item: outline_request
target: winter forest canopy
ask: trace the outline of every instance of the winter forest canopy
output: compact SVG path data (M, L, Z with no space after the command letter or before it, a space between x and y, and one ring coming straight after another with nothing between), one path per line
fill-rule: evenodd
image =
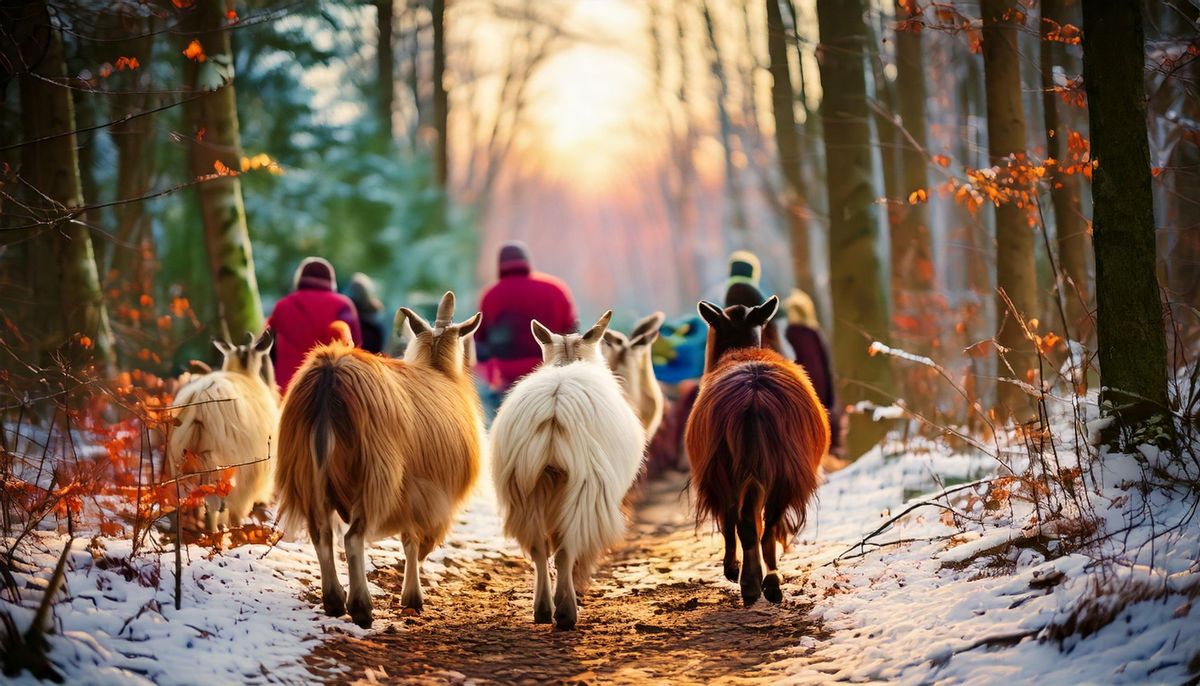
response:
M510 0L17 0L0 6L0 460L4 472L0 650L7 673L76 675L80 665L109 663L70 644L72 584L88 584L92 567L74 559L91 539L90 560L175 609L208 601L183 576L190 560L279 549L272 566L316 574L311 549L281 539L269 504L262 518L221 533L185 532L179 512L238 487L230 469L188 481L169 472L164 454L179 420L176 393L223 361L211 341L254 342L310 255L329 259L343 292L356 271L374 279L390 354L400 356L405 333L391 318L404 305L432 321L440 296L453 290L463 321L497 277L497 254L509 240L527 244L534 269L560 278L573 292L581 331L608 309L621 332L658 310L667 322L651 351L668 407L646 453L652 478L688 468L681 440L699 373L665 378L690 336L703 360L702 299L724 304L731 252L748 249L761 262L761 295L809 293L828 351L846 449L830 463L820 505L846 521L799 535L792 586L816 585L808 604L848 593L854 579L945 554L941 567L914 578L914 588L966 588L967 577L1039 575L1052 560L1072 590L1057 616L1009 642L967 622L948 653L1086 639L1127 607L1159 600L1196 631L1197 456L1200 396L1200 0ZM843 677L927 681L930 673L853 664L856 638L803 649L841 666ZM871 530L920 501L935 508L898 547L870 553ZM472 497L462 550L491 547L497 503ZM312 634L302 622L282 632L297 639L260 645L297 670ZM1123 655L1194 680L1200 644L1177 660L1134 652ZM276 580L268 593L297 616L311 609L295 587ZM1175 542L1187 559L1145 562L1142 549ZM843 619L792 609L837 637ZM373 565L399 564L404 549L389 538ZM132 670L157 683L179 678L145 666ZM987 667L962 658L951 682ZM709 553L688 528L684 556ZM880 607L904 614L904 598L884 593ZM940 654L913 660L913 671L952 660ZM18 589L18 577L38 578L39 596ZM1106 535L1125 527L1137 534L1119 546ZM662 492L648 485L647 519ZM284 680L304 681L306 671L281 671ZM649 555L679 552L659 540ZM883 610L863 621L890 626ZM852 503L855 488L879 493Z

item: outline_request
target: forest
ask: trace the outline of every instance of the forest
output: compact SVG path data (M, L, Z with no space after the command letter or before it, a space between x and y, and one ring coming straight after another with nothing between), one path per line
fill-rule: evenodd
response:
M15 683L713 683L1197 683L1200 678L1200 72L1200 0L11 0L0 4L0 669ZM590 413L544 416L537 384L577 384ZM759 400L744 410L721 392L735 363L745 365Z

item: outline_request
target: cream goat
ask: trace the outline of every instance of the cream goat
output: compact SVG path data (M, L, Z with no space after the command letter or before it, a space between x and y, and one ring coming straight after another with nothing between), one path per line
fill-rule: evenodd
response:
M320 565L324 611L331 616L340 616L347 610L356 624L368 628L372 621L372 608L365 575L364 540L400 534L407 560L401 600L404 607L421 611L420 565L425 558L444 539L478 475L483 430L480 402L465 361L464 341L472 335L482 319L479 313L463 323L453 325L454 295L444 294L433 326L406 307L397 311L395 328L399 330L407 320L414 334L402 362L354 349L344 330L343 339L311 351L291 384L284 400L276 482L282 519L304 522L312 539ZM339 581L334 560L332 514L336 512L349 525L344 540L350 580L349 599Z
M664 401L662 390L655 377L651 355L651 346L658 337L660 328L665 318L663 312L657 312L638 321L628 336L611 329L604 333L602 350L606 362L614 374L620 379L623 393L644 427L647 441L652 440L662 420Z
M560 629L574 628L577 617L577 593L583 593L599 558L623 537L625 522L620 505L640 469L644 445L644 430L598 350L600 342L612 312L606 313L586 334L555 335L535 320L531 328L543 351L543 364L516 384L503 402L492 426L493 473L506 531L531 555L535 566L534 622L554 622ZM553 554L558 572L557 588L551 601L548 556Z
M193 377L176 393L175 405L179 407L178 422L167 443L166 464L171 475L199 472L201 485L218 480L220 468L241 465L234 468L231 491L224 497L210 495L205 498L205 523L210 532L224 526L239 526L256 503L269 502L272 491L272 474L280 412L278 391L264 380L274 376L268 353L274 340L268 328L256 341L251 334L246 345L236 345L216 339L212 342L224 356L221 370ZM199 464L188 464L187 453L194 455Z

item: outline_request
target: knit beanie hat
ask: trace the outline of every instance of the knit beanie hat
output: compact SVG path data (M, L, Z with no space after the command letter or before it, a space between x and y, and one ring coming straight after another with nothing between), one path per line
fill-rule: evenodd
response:
M760 262L755 254L747 250L739 250L732 253L729 258L729 283L744 282L756 287L759 285L761 269Z
M499 271L501 276L509 273L520 272L528 273L531 269L531 262L528 248L522 241L508 241L503 244L499 253Z
M296 270L294 281L296 289L317 290L326 290L331 291L336 290L336 280L334 268L328 261L321 257L311 256L304 259Z

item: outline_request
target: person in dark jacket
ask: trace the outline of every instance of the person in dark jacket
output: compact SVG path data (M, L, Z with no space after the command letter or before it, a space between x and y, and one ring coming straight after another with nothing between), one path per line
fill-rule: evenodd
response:
M843 450L843 426L842 413L837 401L829 348L818 322L814 304L810 296L800 289L794 289L784 303L788 322L785 335L795 353L795 361L805 368L817 394L828 413L831 429L831 454L841 457Z
M354 342L362 341L359 322L354 305L349 298L336 292L336 279L333 266L323 258L309 257L302 261L295 274L294 291L281 299L276 305L268 321L275 334L274 354L276 378L281 392L286 392L288 385L309 351L317 345L329 343L336 337L329 327L334 321L342 321L349 327Z
M562 334L575 332L579 325L573 298L566 284L552 276L533 271L528 246L518 241L504 243L499 253L499 280L484 292L481 302L482 322L474 337L479 373L492 391L500 395L506 392L516 380L532 371L542 360L541 349L531 332L530 323L534 318L555 333Z
M381 313L385 307L377 295L376 287L371 277L359 272L352 275L350 283L347 288L347 295L354 305L359 319L362 337L360 347L365 351L378 354L384 350L387 336L385 327L381 320Z

